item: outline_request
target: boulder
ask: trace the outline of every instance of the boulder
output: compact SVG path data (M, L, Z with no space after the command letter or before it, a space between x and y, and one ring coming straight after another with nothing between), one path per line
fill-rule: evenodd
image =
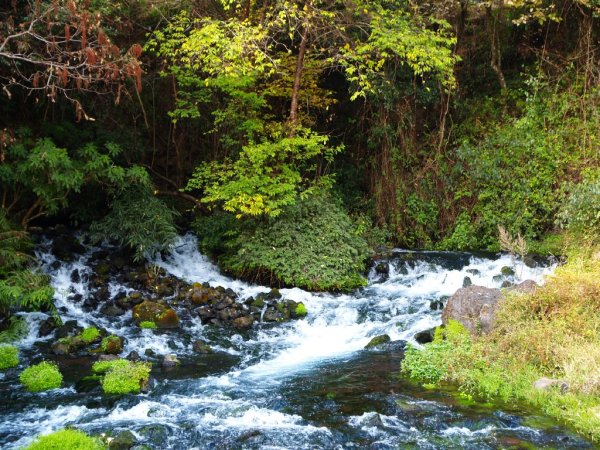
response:
M498 289L492 289L480 286L473 285L459 289L455 294L450 297L442 313L442 321L445 326L451 319L459 322L472 334L477 334L481 333L486 334L490 332L493 326L498 303L501 297L501 291Z
M180 363L176 355L172 354L168 354L163 357L162 366L165 368L171 368L176 366Z
M129 430L125 430L120 432L117 436L112 439L109 444L109 450L128 450L137 444L137 439L133 433Z
M251 316L243 316L233 320L233 326L238 329L246 329L251 328L254 322L254 318Z
M179 318L176 312L171 308L161 303L146 300L132 308L132 317L137 324L147 321L148 322L154 322L158 328L175 328L179 327Z
M418 332L414 336L415 341L420 344L424 344L428 343L433 342L436 328L435 327L430 329Z
M489 333L493 327L498 304L506 293L531 293L536 289L537 284L531 280L526 280L519 284L505 289L492 289L480 286L473 285L459 289L454 295L450 297L442 313L442 321L445 326L451 319L459 322L473 335Z
M533 383L533 387L538 390L546 391L555 388L559 389L563 393L567 392L569 388L569 384L566 380L558 379L553 379L544 377L537 380Z
M193 350L197 353L204 354L208 354L213 353L213 351L211 347L206 343L200 340L196 340L193 344Z

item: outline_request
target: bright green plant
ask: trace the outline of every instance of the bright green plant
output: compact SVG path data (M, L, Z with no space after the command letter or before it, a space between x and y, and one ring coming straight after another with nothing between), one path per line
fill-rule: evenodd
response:
M99 439L91 437L81 431L73 429L63 429L47 435L37 437L35 441L24 449L27 450L103 450L107 448Z
M8 368L15 367L19 364L18 348L10 345L0 345L0 370L4 370Z
M100 339L100 334L99 330L95 327L88 327L83 330L80 335L81 340L86 344L90 344Z
M0 314L8 315L15 311L24 310L39 310L45 307L50 308L53 306L52 300L54 295L54 290L49 284L50 278L44 274L27 270L23 270L13 272L4 279L0 279Z
M27 368L20 374L20 381L26 388L28 390L32 392L38 392L46 390L58 388L61 386L63 377L55 363L45 361Z
M296 307L294 313L295 311L295 315L299 317L302 317L307 315L307 309L304 303L299 303Z
M143 321L139 323L140 328L145 329L156 329L157 327L156 323L151 321Z
M133 362L122 359L96 362L91 369L96 373L104 374L101 383L103 390L106 394L116 394L139 393L148 381L151 368L150 364L142 362Z

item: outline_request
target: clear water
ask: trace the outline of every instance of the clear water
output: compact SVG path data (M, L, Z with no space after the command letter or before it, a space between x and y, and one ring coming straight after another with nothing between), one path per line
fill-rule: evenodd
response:
M62 389L39 394L27 394L18 384L18 370L0 375L0 447L13 450L29 443L35 435L72 425L91 433L113 433L125 429L133 431L139 441L157 449L250 448L278 449L351 448L591 448L589 443L533 412L519 413L478 404L462 404L451 390L428 391L397 377L401 356L393 352L370 352L362 350L372 337L386 333L394 340L411 340L415 333L439 324L441 311L431 311L430 301L454 294L468 275L474 284L497 288L502 282L497 276L503 266L512 265L510 257L489 258L460 253L396 252L389 262L389 278L381 280L373 269L368 287L349 294L309 293L298 288L280 290L285 298L304 302L309 312L306 319L278 325L261 325L245 333L203 324L181 311L182 329L171 331L142 330L132 325L130 313L111 319L96 311L85 311L76 295L90 296L89 280L93 275L88 262L96 249L91 248L72 262L55 261L48 239L39 245L38 254L56 290L56 303L64 320L76 319L81 326L97 325L127 338L125 353L135 350L142 354L149 349L159 354L176 353L183 363L176 371L154 370L157 383L149 394L109 398L97 392L77 392L74 382L85 373L79 361L60 360L66 383ZM241 300L270 288L252 285L223 276L197 249L195 236L183 235L170 256L153 261L169 273L188 282L206 282L234 289ZM31 334L21 342L22 367L41 358L41 350L47 343L36 334L45 313L26 314ZM553 269L552 265L538 268L519 267L514 281L532 279L540 283ZM218 352L212 355L194 355L192 342L203 338ZM110 296L131 289L113 279L107 284ZM81 281L72 282L71 273L78 269Z

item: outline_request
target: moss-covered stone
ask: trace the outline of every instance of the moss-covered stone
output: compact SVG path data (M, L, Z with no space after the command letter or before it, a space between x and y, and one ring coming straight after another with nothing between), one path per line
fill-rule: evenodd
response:
M161 303L146 300L133 308L132 313L133 318L136 323L140 324L143 322L154 322L158 328L175 328L179 327L179 318L176 312L171 308Z
M47 435L38 437L32 444L25 448L25 450L103 450L107 448L99 439L91 437L81 431L72 429L63 429Z
M156 329L157 327L156 323L152 321L143 321L139 323L139 327L143 329Z
M0 370L4 370L12 367L16 367L19 363L18 349L14 346L10 345L0 345Z
M301 318L299 317L304 317L307 315L307 311L306 306L302 303L298 303L295 308L294 313L296 317Z
M45 361L27 368L20 374L20 380L27 390L31 392L37 392L57 388L61 386L63 377L55 363Z
M391 340L390 336L386 334L378 336L377 336L371 339L367 345L366 344L365 349L374 348L383 344L390 342Z
M88 345L93 343L98 342L101 340L101 334L99 330L95 327L89 327L87 328L86 328L81 332L80 337L84 344L88 344Z
M108 354L118 354L122 352L124 342L122 338L118 336L114 335L109 335L103 339L101 345L102 351Z
M134 362L122 359L107 361L100 361L95 363L92 368L93 372L105 375L101 382L103 390L106 394L117 394L138 393L147 386L151 368L150 364L143 362Z

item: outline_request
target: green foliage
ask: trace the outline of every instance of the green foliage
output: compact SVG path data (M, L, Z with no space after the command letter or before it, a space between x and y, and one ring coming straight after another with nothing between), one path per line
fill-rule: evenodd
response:
M96 373L105 374L101 382L103 389L106 394L116 394L139 393L142 387L144 387L148 381L151 367L148 363L140 362L133 362L122 359L108 361L101 361L94 363L92 370Z
M364 262L367 252L367 245L363 238L357 234L347 214L334 200L327 196L317 195L306 198L287 208L276 218L270 218L264 221L246 221L230 234L224 233L221 239L225 242L226 252L218 257L224 269L240 276L259 279L265 282L300 287L315 290L348 290L364 285L365 280L361 273L364 269ZM198 229L202 240L202 229Z
M7 216L7 211L0 207L0 279L13 271L21 269L34 259L26 252L32 245L26 232L16 229L10 222Z
M407 349L401 366L402 372L411 378L425 383L436 384L443 380L447 379L449 374L447 364L448 355L452 352L459 352L470 348L470 340L468 332L460 323L451 320L446 327L439 327L436 329L433 342L424 345L423 349L418 348L411 345Z
M14 199L16 205L22 199L28 201L25 205L26 211L21 217L22 225L27 226L34 218L55 214L68 206L72 194L79 192L85 186L98 186L107 191L111 191L131 184L149 186L149 179L146 172L137 165L127 169L115 163L115 159L121 154L122 149L114 143L107 143L101 150L95 143L89 143L75 149L60 148L49 138L33 139L28 130L21 130L17 139L4 150L3 156L7 162L0 165L0 187L9 199Z
M570 187L570 193L563 205L558 216L559 223L567 230L573 233L580 235L585 238L597 241L600 237L600 169L594 169L586 172L581 182Z
M72 429L63 429L44 436L40 436L24 450L103 450L107 448L99 439L91 437L81 431Z
M99 330L95 327L88 327L83 330L80 335L81 340L86 344L90 344L94 342L99 340L100 336L100 334Z
M174 221L177 214L162 201L155 197L149 189L144 187L135 187L121 191L112 203L110 212L101 220L91 225L90 234L93 240L98 242L107 239L113 239L134 251L134 259L138 261L142 260L147 256L170 248L177 236L177 232Z
M8 368L16 367L19 363L18 349L11 345L0 345L0 370L4 370Z
M35 311L45 308L53 308L53 301L54 289L49 284L50 278L44 274L25 270L12 273L4 279L0 279L0 314L8 315L12 312L22 310L31 310Z
M188 190L202 190L204 194L202 201L206 203L221 205L225 211L234 213L237 217L262 215L273 216L280 214L283 208L294 203L299 195L306 196L311 194L315 189L330 186L331 182L329 177L315 177L317 158L324 157L326 161L330 161L335 153L339 152L340 148L331 148L327 146L328 138L306 129L299 129L293 136L285 135L283 130L275 131L268 139L243 147L236 161L213 162L201 165L195 171L186 188Z
M26 389L32 392L38 392L46 390L58 388L61 386L63 377L55 363L44 361L36 365L26 368L20 375L19 379Z
M26 336L27 336L29 330L26 319L21 316L14 315L9 317L3 325L3 329L0 332L0 343L9 343L18 341Z
M139 327L143 329L156 329L157 327L156 323L151 321L143 321L139 323Z

